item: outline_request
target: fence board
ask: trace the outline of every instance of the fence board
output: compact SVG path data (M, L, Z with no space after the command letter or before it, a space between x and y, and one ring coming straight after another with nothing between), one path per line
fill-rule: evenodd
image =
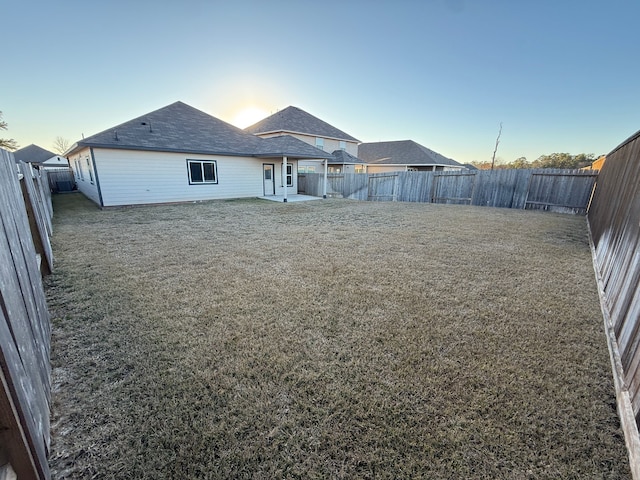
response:
M612 362L619 412L627 446L634 478L640 479L640 437L637 430L640 420L640 225L637 221L640 217L640 131L609 154L600 173L587 217L590 231L594 266L597 276Z
M51 272L53 268L53 254L50 239L52 227L52 220L49 215L49 211L46 205L46 201L36 183L37 176L30 164L20 162L19 168L23 176L22 182L27 214L32 226L31 231L32 238L38 253L44 257L42 267L43 273L47 274Z
M49 448L50 374L49 354L50 342L50 331L49 316L24 201L12 155L0 149L0 364L2 375L2 388L0 392L0 423L6 430L0 438L12 466L20 478L49 478L47 453Z

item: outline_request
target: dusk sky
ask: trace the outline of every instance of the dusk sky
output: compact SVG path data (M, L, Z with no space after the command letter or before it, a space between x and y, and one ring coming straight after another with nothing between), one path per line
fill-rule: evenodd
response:
M57 135L73 142L179 100L223 120L243 127L292 104L365 142L410 139L460 162L490 161L501 121L504 128L496 157L506 163L524 155L530 162L542 155L556 152L604 154L640 129L640 2L636 0L554 0L294 1L114 0L104 1L56 0L1 0L3 38L0 110L9 127L0 137L16 139L21 147L34 143L50 150Z

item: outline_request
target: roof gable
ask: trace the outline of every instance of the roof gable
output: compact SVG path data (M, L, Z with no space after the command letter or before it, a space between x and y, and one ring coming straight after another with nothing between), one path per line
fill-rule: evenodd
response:
M32 144L17 150L13 152L14 157L16 162L22 161L26 163L42 163L56 156L55 153L47 150L34 144Z
M271 132L279 132L296 133L348 141L355 142L360 142L357 139L316 117L294 106L290 106L244 129L247 133L256 134Z
M108 129L77 142L76 147L92 146L96 147L196 153L239 155L255 155L260 149L263 140L193 107L179 101L172 104Z
M401 141L396 141L363 143L358 146L358 157L370 164L429 165L438 165L461 166L461 164L452 159L448 158L421 145L411 140L405 140Z

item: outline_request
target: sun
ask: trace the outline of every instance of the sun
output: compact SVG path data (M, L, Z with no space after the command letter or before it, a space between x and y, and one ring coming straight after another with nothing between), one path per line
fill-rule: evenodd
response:
M235 126L242 129L254 124L270 115L269 113L263 109L255 106L249 106L243 108L236 113L233 117L231 123Z

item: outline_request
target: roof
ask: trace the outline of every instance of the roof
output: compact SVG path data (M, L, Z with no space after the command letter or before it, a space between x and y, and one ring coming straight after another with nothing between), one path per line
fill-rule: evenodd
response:
M332 153L333 159L329 160L333 163L346 164L362 164L366 163L366 162L354 156L343 150L336 150Z
M462 166L461 164L452 159L448 158L421 145L411 140L404 140L402 141L395 141L364 143L360 144L358 148L358 157L370 164L399 165L425 165Z
M313 159L324 158L331 159L332 155L289 135L283 135L279 136L262 139L265 144L260 152L259 156L263 157L276 156L289 156L299 158L315 158Z
M287 155L292 157L315 158L325 158L326 154L320 150L303 142L272 141L257 137L182 102L179 101L78 141L71 149L68 154L85 147L94 147L138 150L259 157Z
M295 133L355 142L360 142L357 139L297 107L290 106L244 129L247 132L253 134L260 134L278 132Z
M47 150L34 144L32 144L17 150L13 152L14 157L16 162L22 161L26 163L42 163L56 156L55 153Z

